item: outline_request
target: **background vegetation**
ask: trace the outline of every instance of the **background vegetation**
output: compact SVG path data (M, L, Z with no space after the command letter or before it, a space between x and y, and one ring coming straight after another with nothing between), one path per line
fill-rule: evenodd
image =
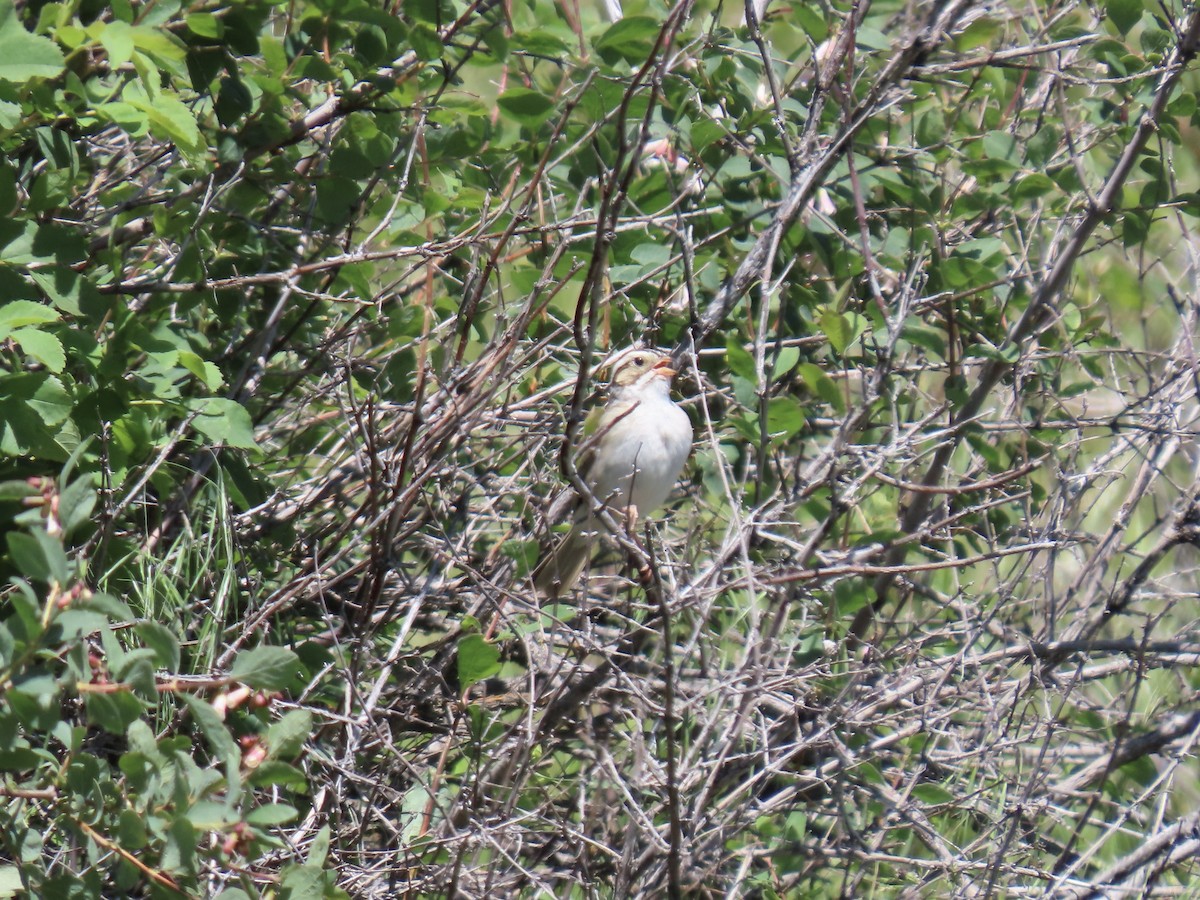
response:
M308 0L0 2L0 516L5 532L0 640L0 897L575 896L1180 896L1196 891L1200 630L1196 599L1198 263L1196 7L1178 0L1094 2L627 2L622 14L590 0ZM528 577L573 448L561 435L588 405L600 356L638 337L674 349L697 445L672 511L638 532L632 561L614 552L567 603L537 602Z

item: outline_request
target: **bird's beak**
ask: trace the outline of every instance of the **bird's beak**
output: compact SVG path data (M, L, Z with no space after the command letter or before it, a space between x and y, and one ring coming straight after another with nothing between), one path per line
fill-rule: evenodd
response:
M675 378L677 371L671 367L672 361L669 356L664 356L655 363L653 367L653 371L669 379Z

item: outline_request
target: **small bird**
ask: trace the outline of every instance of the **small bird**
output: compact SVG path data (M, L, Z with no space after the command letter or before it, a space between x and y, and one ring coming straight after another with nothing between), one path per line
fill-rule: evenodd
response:
M594 496L621 517L628 511L631 518L654 511L666 500L691 450L692 428L687 414L670 398L671 382L676 373L669 357L660 351L636 346L614 355L605 365L611 369L610 396L582 449L591 455L580 467ZM552 599L570 590L588 563L599 536L605 533L604 525L592 512L592 505L585 497L574 497L574 522L569 532L549 551L544 552L532 575L537 594Z

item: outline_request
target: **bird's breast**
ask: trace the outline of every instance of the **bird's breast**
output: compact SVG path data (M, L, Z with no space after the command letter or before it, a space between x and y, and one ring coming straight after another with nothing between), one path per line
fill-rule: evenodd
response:
M639 402L621 416L602 438L598 447L590 480L597 498L616 508L635 505L641 513L647 513L662 505L670 491L690 451L692 436L690 422L684 412L670 400Z

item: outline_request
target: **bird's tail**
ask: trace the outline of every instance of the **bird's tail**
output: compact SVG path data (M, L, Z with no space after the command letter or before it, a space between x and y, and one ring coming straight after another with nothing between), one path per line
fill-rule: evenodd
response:
M534 586L538 595L552 600L570 591L589 561L597 538L596 523L582 522L574 525L570 530L554 547L544 554L533 571Z

